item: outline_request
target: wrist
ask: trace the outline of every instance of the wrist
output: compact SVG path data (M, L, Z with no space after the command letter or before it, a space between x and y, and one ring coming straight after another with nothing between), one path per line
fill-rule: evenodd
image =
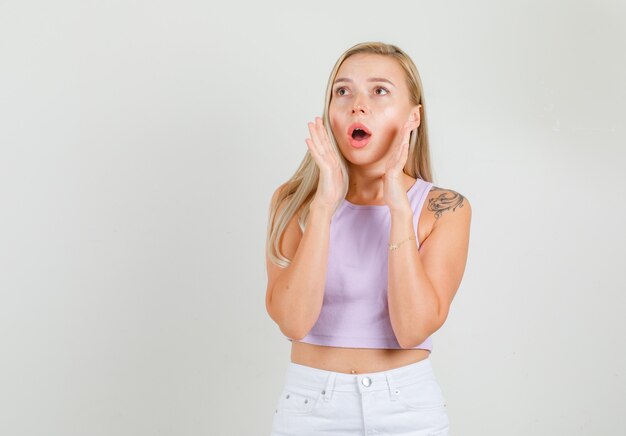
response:
M330 205L326 205L312 202L309 208L309 214L313 217L319 217L330 220L333 214L334 210Z
M389 206L389 209L392 216L396 216L400 217L407 216L413 216L413 211L410 204L407 199L407 201L400 205L394 206Z

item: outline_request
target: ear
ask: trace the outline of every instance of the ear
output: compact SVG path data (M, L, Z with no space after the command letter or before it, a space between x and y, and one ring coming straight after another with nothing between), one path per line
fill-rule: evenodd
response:
M421 119L420 112L421 104L418 104L412 108L410 114L409 119L411 123L411 130L413 130L417 128L421 123Z

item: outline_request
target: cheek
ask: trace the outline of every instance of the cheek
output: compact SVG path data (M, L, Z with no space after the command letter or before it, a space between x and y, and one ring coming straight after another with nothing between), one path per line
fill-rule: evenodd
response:
M329 111L329 118L330 126L335 137L337 139L340 135L341 127L341 123L339 119L333 113Z
M399 131L407 120L408 116L404 112L400 110L396 107L388 107L383 110L379 112L381 121L384 124L389 135L393 136Z
M396 120L401 118L403 112L403 108L398 107L398 105L392 104L382 104L378 109L380 115L389 121Z

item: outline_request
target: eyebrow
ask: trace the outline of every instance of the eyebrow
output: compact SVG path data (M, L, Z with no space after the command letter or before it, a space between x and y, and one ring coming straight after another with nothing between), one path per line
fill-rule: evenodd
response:
M373 77L368 79L368 82L385 82L390 84L395 87L395 85L389 80L385 78L377 77ZM335 80L334 84L338 83L339 82L348 82L353 83L353 80L348 78L339 78Z

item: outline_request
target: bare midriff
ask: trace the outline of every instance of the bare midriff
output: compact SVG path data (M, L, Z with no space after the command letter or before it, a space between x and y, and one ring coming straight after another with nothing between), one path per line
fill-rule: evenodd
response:
M431 351L424 349L387 349L353 348L323 346L293 341L291 349L291 362L325 370L350 374L357 374L384 371L417 362L429 357Z

